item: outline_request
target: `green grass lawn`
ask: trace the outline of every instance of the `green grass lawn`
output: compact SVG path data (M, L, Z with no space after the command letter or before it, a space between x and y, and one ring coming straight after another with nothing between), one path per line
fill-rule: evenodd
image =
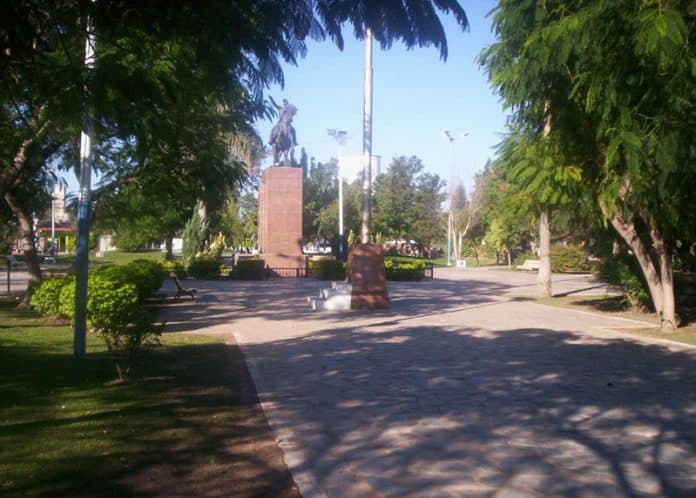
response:
M164 258L165 253L158 251L144 251L134 252L114 251L104 252L102 257L96 257L95 251L90 251L89 260L91 265L118 264L126 264L137 259L156 260ZM58 264L66 264L73 265L75 262L75 254L62 254L55 257Z
M134 380L116 384L113 366L98 337L88 336L87 358L78 362L72 358L72 331L68 326L47 324L34 311L14 309L14 301L0 299L0 460L0 496L63 496L68 497L145 496L128 485L129 480L151 465L167 465L172 468L201 465L230 458L218 444L226 433L214 429L238 416L230 406L229 383L226 379L230 348L208 337L172 334L163 337L164 347L146 353L139 364Z

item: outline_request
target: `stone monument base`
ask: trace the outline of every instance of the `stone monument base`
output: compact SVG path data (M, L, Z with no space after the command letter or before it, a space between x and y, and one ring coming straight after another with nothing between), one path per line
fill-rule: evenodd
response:
M384 251L381 246L369 244L356 244L350 249L348 257L349 275L349 280L352 284L351 299L351 309L362 310L385 309L389 308L389 303L384 262Z
M303 255L271 254L260 254L259 257L265 262L265 266L271 269L271 276L278 277L302 277L307 267L307 257Z

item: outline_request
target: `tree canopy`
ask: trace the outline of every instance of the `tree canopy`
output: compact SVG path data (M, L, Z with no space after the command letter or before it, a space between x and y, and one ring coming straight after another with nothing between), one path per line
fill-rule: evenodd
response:
M696 127L696 102L694 32L696 13L692 2L685 0L650 2L595 0L534 2L530 1L501 0L491 14L498 41L482 53L480 61L489 71L491 81L511 111L513 127L529 135L540 134L548 120L552 122L548 140L559 145L553 163L567 176L573 167L580 171L583 186L589 190L606 218L637 258L649 287L656 310L666 324L676 325L672 279L671 255L678 240L694 241L694 198L696 173L693 143ZM550 156L547 151L539 157L535 175L546 170L542 161ZM530 182L529 186L541 194L543 187Z

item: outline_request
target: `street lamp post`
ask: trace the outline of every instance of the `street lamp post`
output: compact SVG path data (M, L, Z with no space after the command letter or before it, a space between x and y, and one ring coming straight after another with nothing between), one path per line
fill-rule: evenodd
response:
M372 94L373 88L372 42L372 31L370 27L367 27L365 35L365 62L364 85L363 116L363 177L362 210L361 243L369 245L370 239L371 209L371 168L372 146L372 112L373 98Z
M454 222L453 195L454 161L454 150L453 146L455 139L448 129L442 131L442 136L448 140L450 144L450 167L448 201L449 207L448 205L447 244L447 266L451 266L452 262L452 244L454 228L453 226ZM468 136L469 132L468 131L461 133L461 138Z
M343 130L328 129L327 131L328 135L334 137L338 144L338 226L339 258L341 261L345 260L344 247L345 249L344 236L344 223L343 200L343 176L341 164L343 147L346 143L347 139L347 132Z
M91 181L93 122L91 115L90 102L85 104L83 129L81 133L80 156L80 191L78 204L76 256L75 275L76 275L73 353L74 359L82 359L86 354L87 304L88 259L89 243L89 219L91 204ZM87 16L87 35L85 46L84 64L88 71L93 70L95 59L95 36L91 17Z

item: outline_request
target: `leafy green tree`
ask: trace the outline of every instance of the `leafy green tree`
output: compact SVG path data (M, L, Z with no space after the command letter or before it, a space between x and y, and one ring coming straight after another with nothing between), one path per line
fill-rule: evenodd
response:
M191 2L82 1L46 2L30 0L5 4L0 29L0 153L0 194L25 228L27 210L14 190L30 178L48 173L51 157L60 150L73 151L88 102L96 125L94 141L99 146L97 165L111 182L122 183L134 176L190 194L192 190L206 203L224 201L225 193L213 187L228 179L243 180L243 168L230 166L226 156L226 134L248 132L253 121L272 112L263 98L263 90L271 83L282 83L281 60L294 64L306 53L306 38L330 38L342 48L342 28L348 23L361 38L369 27L383 48L400 39L409 47L434 45L445 58L447 54L446 38L437 13L451 13L462 28L468 25L463 9L455 0L419 1L353 0L335 1L275 0L231 5L223 1ZM96 38L95 69L85 69L83 53L89 18ZM22 228L31 275L38 281L40 275L31 230ZM79 169L74 152L60 167ZM126 144L132 152L126 161L114 160Z
M696 127L696 86L692 84L695 53L693 1L681 0L650 2L581 0L576 2L548 1L542 4L503 0L493 12L494 27L500 41L482 54L482 62L489 69L492 81L513 113L513 121L537 133L548 115L554 123L548 137L563 145L564 164L581 165L583 183L592 190L595 201L607 220L635 255L649 288L651 298L664 329L673 329L678 323L674 299L672 255L679 240L694 240L695 215L693 209L696 175L693 138Z
M333 238L337 232L337 221L338 175L338 163L334 160L327 163L313 163L310 168L308 177L304 180L303 199L303 240L308 241L321 237ZM334 210L336 216L332 221L328 220Z
M195 256L204 251L208 235L206 223L201 222L198 212L194 210L193 214L185 226L182 235L183 240L182 243L182 249L184 261L188 264Z
M374 205L372 219L375 232L392 239L413 239L422 247L429 250L433 242L441 237L444 232L441 213L441 205L445 198L443 191L444 183L437 175L423 172L424 168L422 161L414 156L408 158L401 156L394 159L385 174L378 176L374 184Z

